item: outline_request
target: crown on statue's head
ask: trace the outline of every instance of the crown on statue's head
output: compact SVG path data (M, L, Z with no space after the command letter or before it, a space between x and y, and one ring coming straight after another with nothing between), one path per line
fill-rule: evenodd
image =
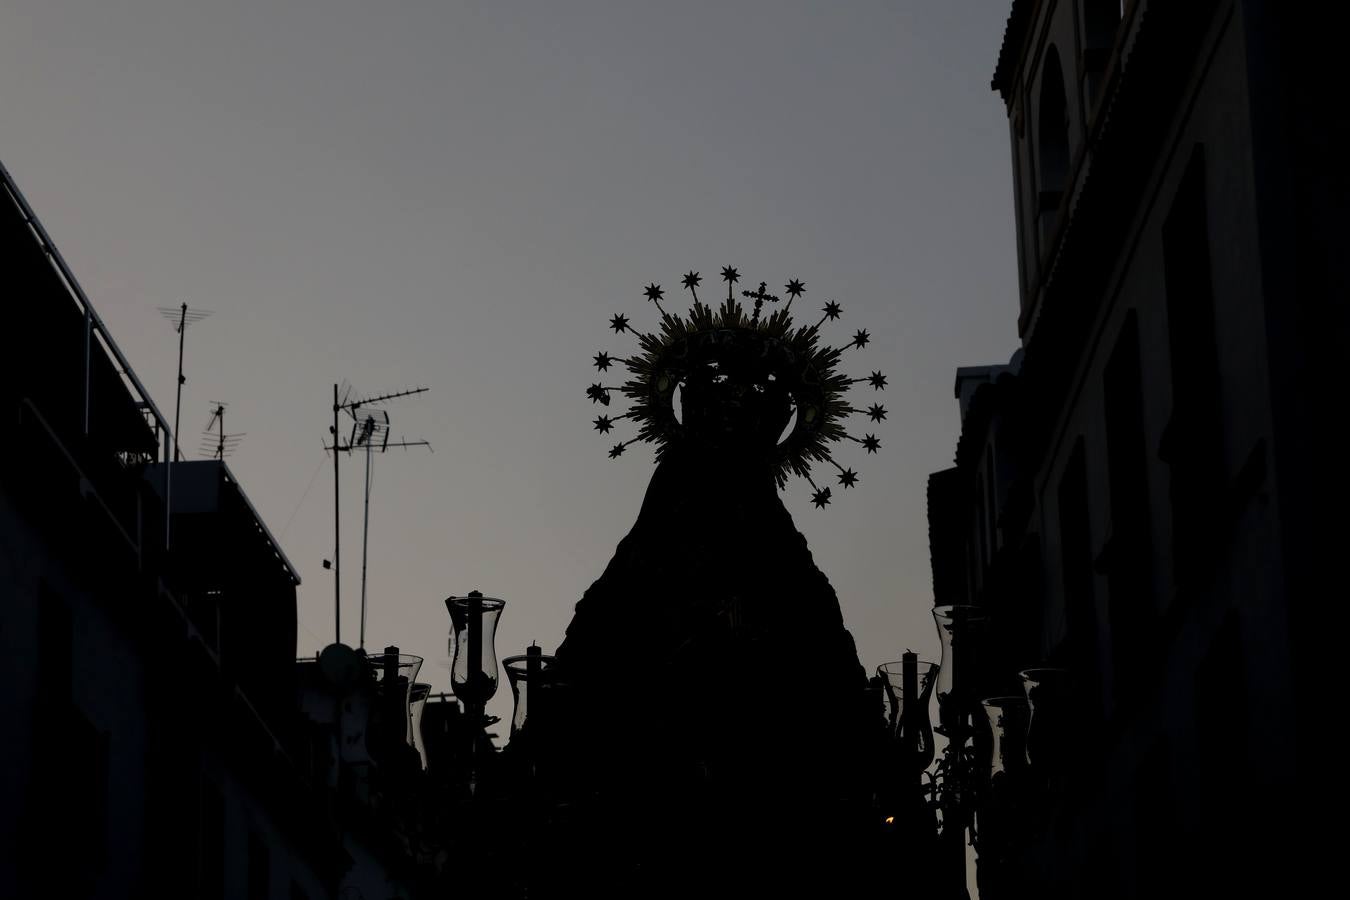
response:
M702 276L691 270L681 280L694 299L685 315L671 315L661 304L665 292L654 281L643 291L662 316L657 333L640 333L623 314L612 316L609 328L637 336L641 352L623 359L600 352L593 363L602 374L615 364L626 366L630 377L621 385L592 384L586 391L592 402L608 407L617 392L632 403L622 415L598 415L592 426L604 435L624 418L638 424L638 436L612 446L609 457L619 457L630 444L646 441L655 444L658 458L675 445L694 444L717 451L761 457L781 488L794 475L806 479L813 489L812 502L820 508L831 501L831 487L818 487L810 474L814 463L828 463L838 470L838 483L847 489L858 483L858 474L833 459L833 445L846 439L874 454L881 443L872 433L860 438L846 432L845 419L865 411L850 405L844 397L852 385L866 381L875 391L885 388L887 378L878 371L865 378L850 378L837 370L845 350L867 347L869 334L858 330L851 341L837 348L820 343L820 326L841 316L842 307L832 299L824 305L822 318L813 325L797 326L791 316L792 305L806 292L804 283L793 278L784 287L786 302L767 291L767 283L740 292L750 310L734 295L740 272L729 266L721 270L728 297L715 309L697 299ZM876 403L864 412L876 423L886 418L885 408Z

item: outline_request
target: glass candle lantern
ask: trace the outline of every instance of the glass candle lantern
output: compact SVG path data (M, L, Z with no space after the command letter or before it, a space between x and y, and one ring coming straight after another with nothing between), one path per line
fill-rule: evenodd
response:
M374 683L374 697L368 725L368 742L377 756L384 756L399 744L407 742L410 710L410 691L424 659L416 655L400 653L397 646L389 646L381 653L367 657L365 661Z
M1026 759L1033 767L1046 770L1058 770L1071 751L1070 743L1072 708L1072 687L1070 671L1062 668L1034 668L1019 672L1030 710L1026 743Z
M419 709L418 714L417 733L418 745L428 771L446 773L453 770L457 751L455 738L460 729L461 713L457 699L452 695L441 693L429 696Z
M407 738L409 745L418 751L424 770L426 767L426 754L423 740L421 736L421 721L423 709L427 699L430 695L432 688L431 684L418 682L413 684L410 690L409 701L408 734Z
M891 733L904 759L903 765L920 773L933 760L934 750L931 718L929 712L929 702L937 680L938 664L920 660L913 654L907 653L902 660L884 663L877 667L877 672L883 679L889 706L889 721Z
M451 618L450 652L451 658L451 681L454 694L468 707L482 708L495 693L499 684L498 665L495 649L495 633L498 621L505 604L503 600L485 597L477 591L463 597L449 597L445 602Z
M513 694L514 708L510 732L512 740L525 727L533 711L532 707L537 708L539 702L540 686L551 676L554 658L541 653L539 647L531 646L526 654L508 657L502 662Z
M424 659L420 656L400 653L398 647L386 647L383 653L368 656L366 660L375 681L379 687L385 690L401 691L406 693L420 671Z
M985 699L982 704L989 726L991 736L988 761L988 777L991 784L996 785L1010 777L1014 777L1027 766L1025 746L1031 707L1024 696L1004 696Z

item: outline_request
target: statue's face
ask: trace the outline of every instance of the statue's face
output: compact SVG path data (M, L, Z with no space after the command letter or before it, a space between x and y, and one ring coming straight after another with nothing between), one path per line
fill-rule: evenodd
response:
M691 372L682 385L682 420L688 435L702 444L722 450L745 450L755 453L767 453L775 447L793 411L789 393L765 371L754 365L734 365L723 362L700 367Z

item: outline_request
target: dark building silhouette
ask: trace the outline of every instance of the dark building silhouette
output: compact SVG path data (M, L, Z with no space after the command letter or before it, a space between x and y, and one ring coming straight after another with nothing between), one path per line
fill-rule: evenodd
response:
M1335 553L1344 494L1331 440L1347 340L1345 246L1347 203L1343 115L1329 38L1300 5L1237 0L1016 0L992 81L1008 107L1016 219L1020 347L1009 364L957 370L962 427L953 467L929 477L929 517L936 601L985 605L995 620L995 640L985 661L988 694L1020 694L1019 669L1046 665L1069 668L1077 691L1068 779L1027 808L1009 869L980 869L986 896L1103 897L1285 894L1325 864L1309 811L1321 650L1321 608L1343 580Z
M7 430L0 448L0 685L6 735L0 743L0 897L73 897L325 898L357 885L369 896L400 896L401 854L382 853L341 810L296 701L296 574L226 465L217 460L176 463L166 483L169 429L7 172L0 168L0 282L3 286L6 351L0 355L0 410Z

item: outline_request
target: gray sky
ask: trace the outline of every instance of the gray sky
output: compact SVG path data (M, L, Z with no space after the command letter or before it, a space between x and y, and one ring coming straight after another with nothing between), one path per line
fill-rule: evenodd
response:
M184 301L215 313L188 331L183 446L195 452L210 400L228 400L227 429L248 434L229 464L301 573L299 652L308 655L332 640L331 469L322 452L334 380L371 393L424 383L431 394L390 407L396 432L432 441L436 451L377 458L371 517L369 647L393 643L427 658L421 678L447 689L445 596L477 588L508 601L497 640L500 655L558 643L579 595L599 576L635 517L653 466L646 444L610 461L585 394L593 353L631 350L605 326L620 311L640 327L656 320L640 289L655 279L682 310L678 277L692 267L712 282L722 265L738 266L746 282L804 280L810 309L837 298L845 312L828 337L868 328L874 342L847 360L854 375L881 368L890 378L878 457L845 446L839 459L861 471L860 486L817 512L802 481L790 484L785 499L838 597L868 669L909 647L935 657L924 495L926 474L950 464L959 421L952 389L955 366L1006 361L1015 346L1016 288L1006 115L989 85L1008 0L796 3L210 2L0 0L0 153L162 410L172 416L176 336L154 309ZM354 644L360 579L360 458L344 465L344 639ZM789 691L803 661L786 656L780 682ZM614 647L616 668L640 648ZM510 715L504 682L494 711Z

